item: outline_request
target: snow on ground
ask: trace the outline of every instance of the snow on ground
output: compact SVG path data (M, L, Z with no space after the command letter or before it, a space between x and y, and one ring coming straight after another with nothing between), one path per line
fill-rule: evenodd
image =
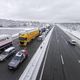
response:
M5 34L11 35L16 34L23 31L27 31L35 28L0 28L0 35Z
M70 33L80 39L80 32L79 31L75 31L67 28L63 28L65 27L63 26L58 25L59 27L65 31L69 32Z
M80 32L71 30L69 29L62 28L63 30L68 32L80 39Z
M71 39L74 39L77 43L80 47L80 32L71 30L69 29L67 29L63 27L59 26L65 33L71 37Z
M26 30L34 29L34 27L27 28L29 27L26 28L22 27L23 28L19 27L15 27L17 28L0 28L1 30L4 29L15 29L13 30L18 29L28 29Z
M0 28L0 35L7 35L11 36L13 40L17 38L18 38L19 33L26 32L35 28Z
M74 31L68 31L75 36L80 39L80 32Z

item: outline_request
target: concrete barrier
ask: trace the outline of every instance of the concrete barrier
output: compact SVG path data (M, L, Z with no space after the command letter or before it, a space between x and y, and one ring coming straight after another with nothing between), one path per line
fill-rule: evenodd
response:
M24 71L19 79L20 80L36 80L37 75L41 64L43 60L46 50L50 37L53 30L53 28L52 28L48 35L46 37L44 41L43 41L38 49L35 54L32 58L31 60Z

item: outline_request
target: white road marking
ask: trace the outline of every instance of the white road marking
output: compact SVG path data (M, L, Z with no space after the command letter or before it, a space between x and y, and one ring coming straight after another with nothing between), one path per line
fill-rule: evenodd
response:
M63 65L64 63L63 56L61 54L61 59Z
M68 45L68 42L65 40L63 36L61 36L64 40L67 45Z
M44 60L42 70L41 72L40 79L38 80L42 80L42 77L45 65L48 53L48 52L50 45L50 41L46 52L45 59ZM51 42L51 39L50 40Z
M68 42L63 38L66 44L68 45Z
M78 63L80 63L80 60L78 60Z
M68 46L68 43L65 39L65 42Z
M59 43L59 40L57 38L57 43Z

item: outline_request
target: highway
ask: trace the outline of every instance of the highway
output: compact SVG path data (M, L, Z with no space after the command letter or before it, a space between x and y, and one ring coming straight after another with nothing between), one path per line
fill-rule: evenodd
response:
M63 32L59 27L55 27L52 33L50 40L50 45L48 51L46 51L46 52L43 63L42 64L37 77L36 80L80 80L80 48L77 46L72 46L66 41L70 40L70 37Z
M34 39L32 42L27 45L27 48L29 53L29 57L18 67L15 71L11 70L8 69L8 63L9 63L13 56L12 56L4 61L2 62L0 62L0 80L18 80L21 75L29 62L34 54L41 43L41 41L37 41L37 39ZM13 41L13 46L15 46L17 50L18 51L24 48L25 47L20 47L19 44L19 40L17 39Z

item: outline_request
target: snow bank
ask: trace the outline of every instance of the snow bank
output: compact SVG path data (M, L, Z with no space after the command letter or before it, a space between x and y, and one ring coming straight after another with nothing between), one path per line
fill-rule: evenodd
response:
M77 38L80 39L80 32L79 31L75 31L70 29L64 28L64 26L58 25L61 29L67 32L68 32Z
M62 27L63 30L68 32L75 36L76 38L80 39L80 32L67 29L63 28Z

